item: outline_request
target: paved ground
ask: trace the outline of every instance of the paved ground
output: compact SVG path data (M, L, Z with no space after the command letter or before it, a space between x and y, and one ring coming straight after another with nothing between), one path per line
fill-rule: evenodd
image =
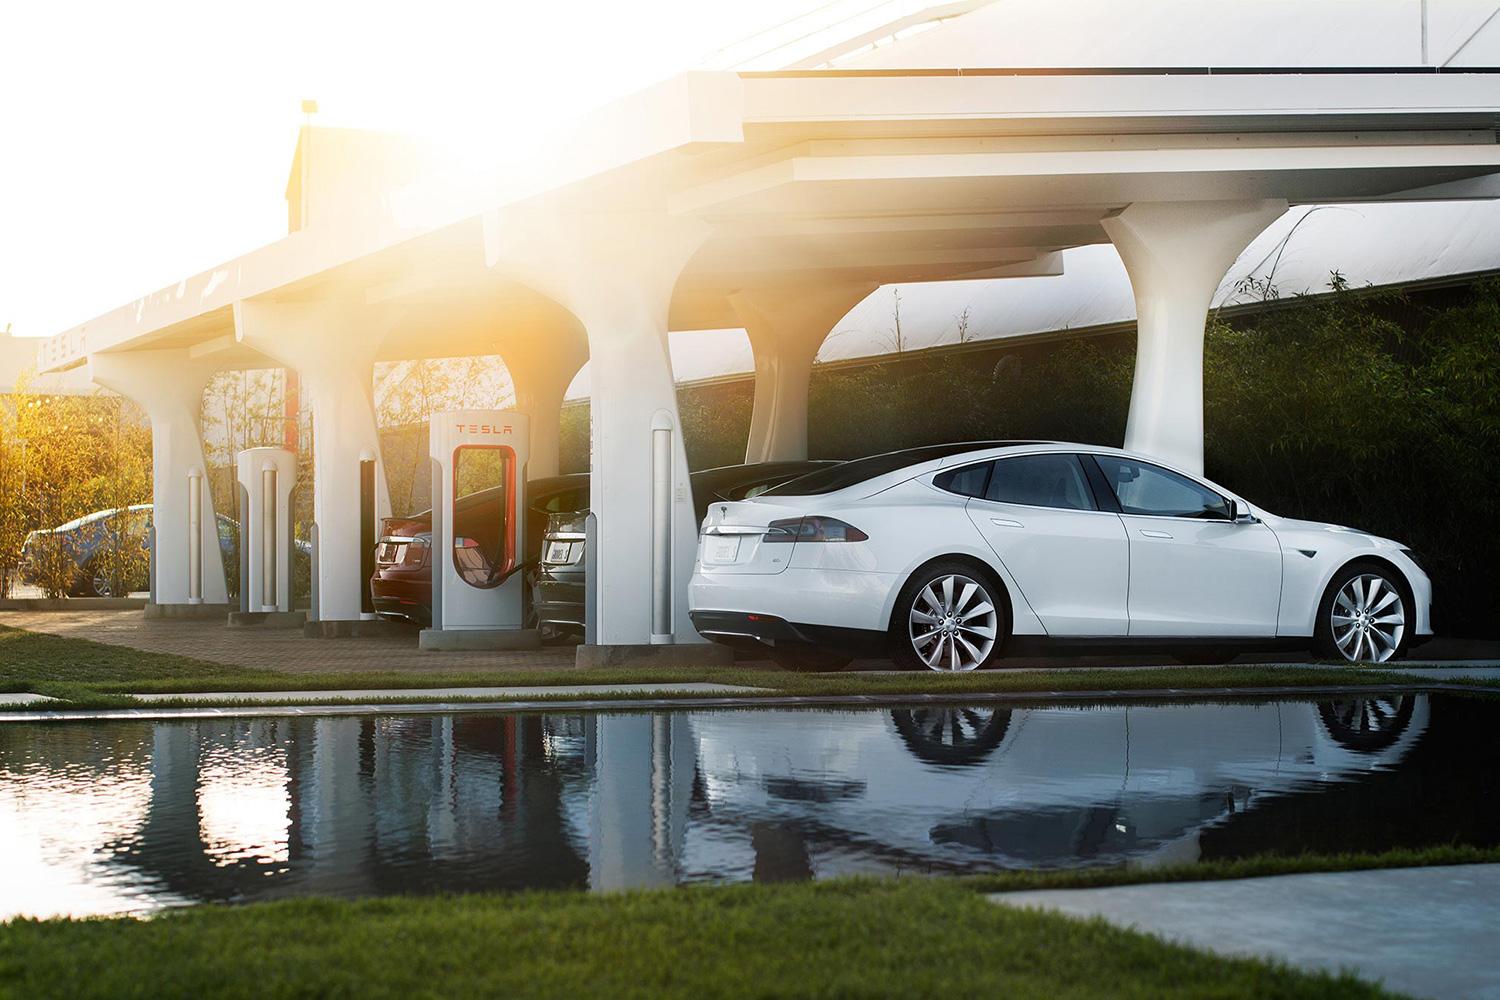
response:
M59 612L14 611L0 614L0 625L118 645L154 652L177 654L224 664L279 670L294 674L339 671L385 671L416 674L457 671L486 671L498 674L539 668L570 669L574 667L574 649L570 646L547 647L538 651L494 652L424 652L417 649L416 627L406 636L372 638L308 639L297 629L231 628L211 622L183 620L145 620L140 611L97 611Z
M493 672L498 675L539 668L573 669L574 647L567 645L549 646L537 651L487 652L423 652L417 649L417 628L395 637L344 639L307 639L296 629L231 628L210 621L146 620L140 611L81 610L77 611L0 611L0 625L130 647L148 651L183 655L219 663L300 673L374 670L416 674L457 671ZM1452 661L1444 665L1452 672L1463 674L1466 669L1500 667L1500 642L1452 644L1439 639L1421 649L1425 662ZM1159 659L1147 656L1096 656L1007 660L1007 666L1071 669L1098 667L1138 667L1162 665ZM1242 657L1239 662L1295 662L1286 658L1264 654ZM871 660L855 664L862 669L890 669L889 661ZM1441 679L1438 673L1424 674L1431 679ZM1462 656L1486 658L1457 660Z
M1008 905L1043 907L1076 916L1100 916L1112 922L1224 954L1270 956L1309 970L1351 968L1367 979L1383 981L1386 987L1417 996L1500 1000L1500 964L1494 960L1495 935L1500 926L1500 864L1284 876L1242 880L996 894L990 898Z

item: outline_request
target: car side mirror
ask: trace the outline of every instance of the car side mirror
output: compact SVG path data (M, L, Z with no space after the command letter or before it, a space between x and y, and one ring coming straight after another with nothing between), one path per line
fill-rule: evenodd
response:
M1228 499L1229 511L1229 520L1233 523L1254 523L1256 519L1247 506L1236 500Z

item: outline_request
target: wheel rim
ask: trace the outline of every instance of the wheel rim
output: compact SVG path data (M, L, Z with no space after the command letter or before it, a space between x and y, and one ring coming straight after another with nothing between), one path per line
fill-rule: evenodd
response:
M112 596L110 585L107 577L100 575L96 575L93 579L93 588L96 595L102 597L108 597Z
M998 615L993 598L986 587L972 578L958 574L949 574L933 579L920 590L909 612L909 636L913 649L922 662L932 670L958 672L973 670L985 662L994 648L998 637Z
M1363 574L1348 580L1336 595L1330 614L1330 622L1335 645L1343 657L1350 662L1387 662L1396 652L1404 636L1405 624L1404 603L1399 591L1385 578L1377 574Z

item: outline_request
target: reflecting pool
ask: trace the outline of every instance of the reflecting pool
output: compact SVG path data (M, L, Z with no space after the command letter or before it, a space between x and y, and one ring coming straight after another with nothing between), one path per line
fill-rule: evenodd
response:
M1490 845L1500 842L1496 741L1500 701L1417 694L1340 700L1028 707L926 705L901 709L690 711L626 714L574 712L0 725L0 915L139 913L192 902L558 887L605 889L698 882L807 879L857 873L955 872L1177 862L1275 852L1372 850L1443 843Z

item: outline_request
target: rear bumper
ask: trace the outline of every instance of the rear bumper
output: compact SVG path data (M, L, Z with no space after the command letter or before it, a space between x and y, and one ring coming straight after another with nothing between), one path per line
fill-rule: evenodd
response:
M783 644L809 644L878 655L884 652L886 636L884 632L791 622L775 616L736 611L692 610L689 615L695 629L706 638L723 644L742 647L758 644L768 646Z
M538 576L533 592L533 607L539 623L552 625L580 632L585 626L586 575L581 571L561 573L544 569Z
M779 618L789 622L811 622L840 629L884 633L889 626L887 604L900 581L892 574L792 566L777 574L695 572L689 587L689 609L741 612Z

